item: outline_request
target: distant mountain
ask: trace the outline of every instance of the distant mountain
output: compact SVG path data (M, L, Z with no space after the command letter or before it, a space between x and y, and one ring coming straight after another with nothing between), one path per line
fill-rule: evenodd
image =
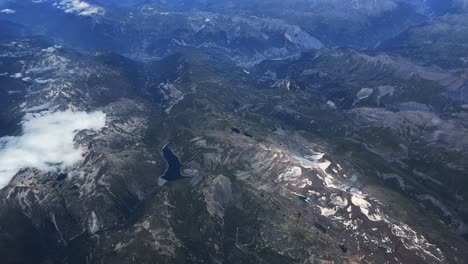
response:
M130 11L112 11L99 7L89 10L103 10L93 14L69 12L65 9L55 7L49 2L41 3L18 3L12 4L11 8L15 8L16 13L2 16L11 21L32 27L32 31L49 36L64 44L80 48L88 51L103 50L112 50L135 58L162 57L181 50L196 48L218 53L227 53L241 61L254 57L258 59L287 56L302 50L321 48L323 44L318 40L304 31L298 26L287 24L280 20L274 19L222 15L211 13L169 13L161 11L155 5L142 5ZM67 30L60 26L61 23L67 24ZM75 32L83 32L77 36Z
M416 0L412 1L368 0L351 1L341 0L326 1L322 0L306 1L308 0L284 1L211 1L153 1L168 10L183 11L198 10L214 12L236 13L241 12L249 15L270 17L283 19L289 23L298 25L311 35L315 36L324 43L331 46L343 46L361 48L372 48L380 42L397 34L411 26L415 25L427 20L430 15L443 8L432 2Z
M7 19L33 27L39 33L44 33L80 47L86 47L98 49L106 47L122 53L152 57L162 57L169 51L183 49L187 47L207 47L220 52L230 52L232 56L245 57L255 56L260 59L275 56L282 56L302 50L319 47L323 44L330 46L345 46L361 48L371 48L383 41L393 37L410 27L427 21L431 13L431 6L395 1L347 1L342 3L338 0L333 2L327 1L297 1L293 5L278 1L233 2L227 1L195 1L142 3L133 8L120 9L105 2L94 2L88 6L74 7L74 1L67 1L60 5L52 1L30 2L12 2L6 5L17 13L3 16ZM58 27L56 21L61 21L81 32L83 36L79 38Z
M443 16L435 19L429 23L413 27L394 38L385 42L380 45L379 49L388 51L397 54L411 58L418 62L426 64L435 64L441 67L448 68L455 68L466 67L468 64L468 48L465 44L468 40L468 15L464 13Z

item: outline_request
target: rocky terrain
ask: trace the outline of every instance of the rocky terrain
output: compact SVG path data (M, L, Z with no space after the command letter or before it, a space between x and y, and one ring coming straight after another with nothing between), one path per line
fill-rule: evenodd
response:
M435 263L467 264L468 182L468 98L467 69L464 60L464 2L410 1L254 1L118 1L38 0L0 2L0 204L0 254L3 263Z

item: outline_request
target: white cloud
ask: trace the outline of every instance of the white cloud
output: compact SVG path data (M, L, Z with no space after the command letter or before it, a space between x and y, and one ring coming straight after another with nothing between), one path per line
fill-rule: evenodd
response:
M55 4L56 7L65 11L65 13L70 13L77 14L82 16L86 16L97 15L104 13L104 9L103 8L98 6L92 5L86 2L78 0L63 0Z
M2 9L4 10L0 10L0 13L11 14L17 13L15 12L17 11L10 9Z
M105 126L106 115L101 112L93 112L91 113L67 111L51 113L47 112L28 114L23 118L22 125L22 135L13 137L11 136L0 138L0 188L5 187L18 171L24 168L35 168L44 171L54 171L58 169L65 169L74 165L82 159L82 149L74 145L74 138L79 131L87 129L97 130Z

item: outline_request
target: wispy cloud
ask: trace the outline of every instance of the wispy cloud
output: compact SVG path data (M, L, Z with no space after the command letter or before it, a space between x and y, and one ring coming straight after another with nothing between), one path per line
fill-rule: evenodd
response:
M4 10L0 10L0 13L8 14L12 14L16 13L16 11L11 9L2 9Z
M468 8L468 0L454 0L453 3L455 6L463 8Z
M87 129L97 130L105 126L106 115L101 112L94 112L90 113L67 110L53 113L47 112L31 114L27 114L22 121L22 136L11 137L11 136L0 138L0 188L6 186L15 174L20 170L24 168L35 168L44 171L53 171L67 168L74 165L82 159L82 149L76 146L74 142L74 138L79 131Z

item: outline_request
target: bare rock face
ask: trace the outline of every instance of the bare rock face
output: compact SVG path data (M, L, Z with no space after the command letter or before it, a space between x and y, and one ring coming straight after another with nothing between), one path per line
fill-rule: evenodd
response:
M222 219L224 218L224 211L226 206L228 205L232 198L232 192L230 179L222 175L220 175L213 179L212 185L210 185L208 190L206 190L205 196L206 204L207 202L208 212L213 216Z

